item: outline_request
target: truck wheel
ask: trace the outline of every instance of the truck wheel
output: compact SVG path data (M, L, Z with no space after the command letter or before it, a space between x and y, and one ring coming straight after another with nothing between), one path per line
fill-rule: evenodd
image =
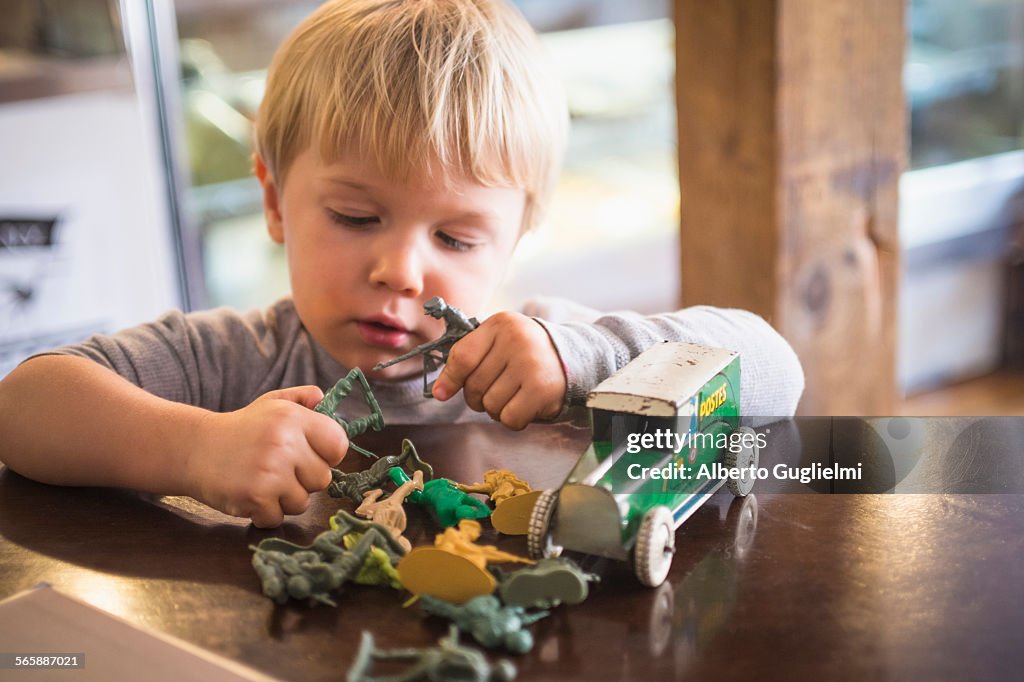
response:
M750 470L752 468L756 469L759 461L759 453L755 438L755 432L750 427L740 427L733 433L742 435L741 446L737 453L731 449L727 449L724 461L726 467L731 470L736 469ZM744 497L750 493L756 480L754 476L747 475L740 478L729 478L726 483L728 489L735 497ZM730 442L737 437L731 436Z
M758 516L758 502L755 495L749 495L743 498L738 498L733 501L728 510L726 523L735 525L734 548L737 558L742 559L746 556L753 543L757 528Z
M640 582L647 587L656 587L662 584L669 573L675 549L675 532L672 512L666 506L657 506L647 512L643 518L640 527L634 552L634 562L636 574Z
M557 504L557 490L545 490L537 499L531 513L527 537L529 558L538 559L556 557L561 554L562 548L553 544L551 540L551 524Z

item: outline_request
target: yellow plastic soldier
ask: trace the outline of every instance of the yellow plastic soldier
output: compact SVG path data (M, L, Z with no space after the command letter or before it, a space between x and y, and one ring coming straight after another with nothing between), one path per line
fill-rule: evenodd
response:
M493 527L501 533L509 535L524 535L528 533L529 521L533 507L541 492L532 490L529 484L521 479L510 470L492 469L484 472L484 481L473 485L457 484L458 489L463 492L488 494L495 507L491 518Z
M435 547L463 557L481 569L485 569L488 562L503 562L536 563L532 560L499 550L494 545L478 545L474 542L479 539L482 531L481 524L475 520L465 519L460 521L457 528L448 528L435 537Z
M455 604L461 604L475 597L493 593L497 582L486 568L487 562L504 562L535 563L528 559L501 551L494 546L474 544L482 532L479 522L469 519L462 519L456 528L449 528L435 537L435 547L416 547L404 557L397 567L403 586L415 595L430 595Z
M487 494L496 506L509 498L528 493L532 490L529 485L510 470L498 469L492 469L484 472L484 482L470 485L464 484L457 484L457 488L463 492Z

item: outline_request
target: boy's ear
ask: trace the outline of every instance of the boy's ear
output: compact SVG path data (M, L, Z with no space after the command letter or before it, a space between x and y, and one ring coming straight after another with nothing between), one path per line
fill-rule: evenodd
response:
M268 232L273 241L280 244L284 244L284 237L283 224L280 211L280 199L278 186L266 165L258 154L254 154L254 171L262 187L263 195L263 203Z

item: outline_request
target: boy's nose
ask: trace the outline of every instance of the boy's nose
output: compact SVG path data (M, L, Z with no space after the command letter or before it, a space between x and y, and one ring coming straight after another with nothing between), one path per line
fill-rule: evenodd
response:
M370 276L372 286L383 286L393 291L411 296L417 296L422 293L423 285L423 265L420 257L411 245L398 241L383 245L380 252L375 259Z

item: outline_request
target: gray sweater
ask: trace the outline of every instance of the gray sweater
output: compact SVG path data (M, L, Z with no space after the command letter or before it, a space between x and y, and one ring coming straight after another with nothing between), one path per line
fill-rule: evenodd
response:
M310 383L326 390L348 371L318 346L300 321L290 298L284 298L268 309L240 313L224 308L187 314L172 310L157 320L110 335L96 335L82 343L56 349L50 353L91 358L154 395L218 412L239 409L267 391ZM569 380L567 406L581 405L589 391L649 346L663 339L691 342L737 350L741 356L741 412L751 416L787 416L793 414L803 388L803 374L797 357L787 342L759 317L746 311L697 306L672 313L647 317L632 313L602 314L558 299L532 301L524 310L544 325L564 362ZM422 376L405 381L371 383L388 424L448 423L490 420L486 414L472 412L459 397L443 403L422 397ZM338 414L350 418L358 415L347 413L345 400Z

